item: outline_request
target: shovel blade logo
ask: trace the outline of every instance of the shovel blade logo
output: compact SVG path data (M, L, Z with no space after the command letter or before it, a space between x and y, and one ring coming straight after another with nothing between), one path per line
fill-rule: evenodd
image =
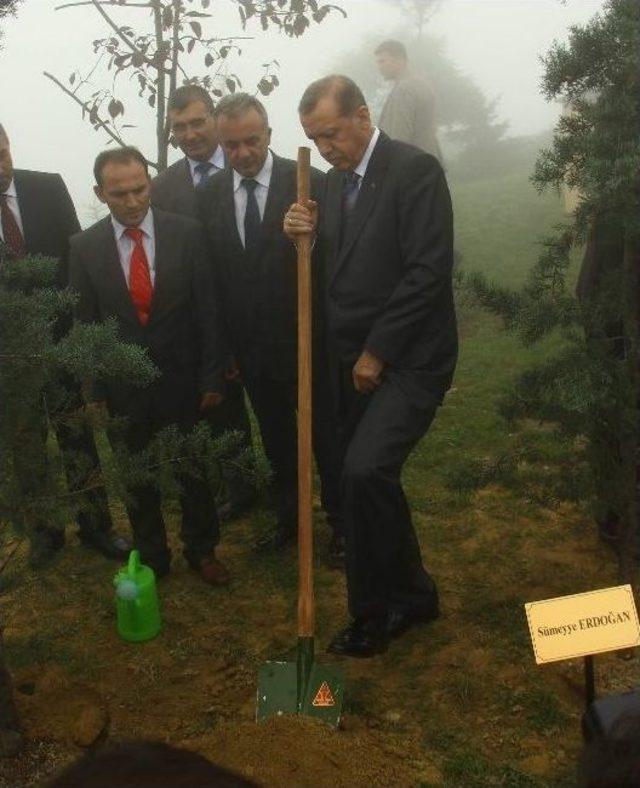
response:
M330 707L335 706L335 700L328 684L325 680L320 686L312 702L313 707Z

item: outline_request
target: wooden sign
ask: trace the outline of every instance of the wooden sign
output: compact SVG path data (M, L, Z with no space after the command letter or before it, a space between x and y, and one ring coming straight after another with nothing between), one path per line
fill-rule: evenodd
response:
M616 587L524 604L526 611L536 663L540 664L640 646L640 627L631 586L624 585Z

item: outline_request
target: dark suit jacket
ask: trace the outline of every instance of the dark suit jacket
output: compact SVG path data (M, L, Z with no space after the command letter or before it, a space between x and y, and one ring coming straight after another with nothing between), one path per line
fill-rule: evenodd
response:
M164 211L190 216L199 220L199 206L187 158L186 157L173 164L153 179L151 189L151 199L152 205Z
M370 160L356 203L348 234L340 245L341 206L344 174L334 169L328 173L319 233L324 251L324 279L326 318L333 355L342 362L353 363L365 348L388 364L387 374L397 374L414 393L427 390L440 399L450 385L457 357L457 333L452 289L453 231L451 202L443 170L436 159L412 146L391 140L382 132Z
M26 250L28 254L41 255L58 259L60 263L59 277L61 286L65 286L68 278L67 266L70 237L79 231L80 227L74 206L65 184L59 174L47 173L16 169L13 174L23 226Z
M252 255L245 252L238 234L235 213L233 185L233 172L231 168L213 175L202 193L202 209L218 288L228 344L244 374L255 376L268 369L270 375L283 380L295 379L297 368L297 257L296 249L283 233L282 225L285 212L296 199L296 162L273 155L273 168L258 248ZM311 176L311 195L318 200L325 177L320 171L313 169Z
M223 361L216 324L214 284L206 258L201 226L191 219L153 209L155 232L155 261L156 277L148 326L140 326L121 266L110 216L71 239L70 284L79 295L76 313L78 319L88 323L116 319L121 340L144 347L161 374L159 378L143 390L121 381L109 380L98 382L94 397L106 399L112 413L128 416L135 420L149 419L170 422L190 421L196 416L200 393L207 391L221 391Z

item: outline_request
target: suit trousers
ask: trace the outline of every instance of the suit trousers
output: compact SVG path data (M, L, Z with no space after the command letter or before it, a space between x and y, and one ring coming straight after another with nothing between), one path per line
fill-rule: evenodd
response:
M183 554L188 563L196 569L202 558L212 556L219 541L219 525L216 508L209 485L205 479L184 473L179 479L182 488L179 498L182 515L180 535L184 545ZM162 511L160 491L153 484L141 484L130 489L130 502L127 509L133 532L135 548L140 551L142 562L163 573L170 568L171 553L167 544L165 525ZM128 452L134 453L145 449L154 435L168 424L153 420L129 422L120 438ZM187 431L193 427L193 423L179 424L180 429Z
M390 610L419 612L429 610L435 585L422 563L419 545L412 522L410 510L400 480L402 468L411 451L428 430L437 409L435 398L427 397L423 406L408 397L392 372L388 370L379 389L369 395L356 393L352 380L353 364L341 367L339 414L344 456L341 483L342 502L346 541L346 563L349 609L353 618L385 616Z
M241 433L242 441L239 451L243 451L252 447L251 425L245 402L243 384L237 380L226 383L225 398L221 404L208 410L203 417L210 427L211 433L214 438L219 437L228 431L235 431ZM234 476L228 480L228 498L232 506L242 507L255 496L250 485L240 477Z
M245 370L243 380L259 425L264 449L273 473L271 488L272 501L280 527L290 530L296 530L298 510L297 407L297 391L295 381L275 379L264 373L254 376L247 375ZM322 388L314 386L314 420L313 427L314 451L321 484L321 500L331 526L337 534L342 531L339 484L340 451L336 433L333 407Z

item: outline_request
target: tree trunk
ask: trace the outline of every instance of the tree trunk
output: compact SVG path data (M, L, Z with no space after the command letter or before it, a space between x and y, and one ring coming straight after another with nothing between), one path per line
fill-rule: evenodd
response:
M21 747L22 741L17 710L13 698L12 680L5 662L2 628L0 626L0 758L15 755Z

